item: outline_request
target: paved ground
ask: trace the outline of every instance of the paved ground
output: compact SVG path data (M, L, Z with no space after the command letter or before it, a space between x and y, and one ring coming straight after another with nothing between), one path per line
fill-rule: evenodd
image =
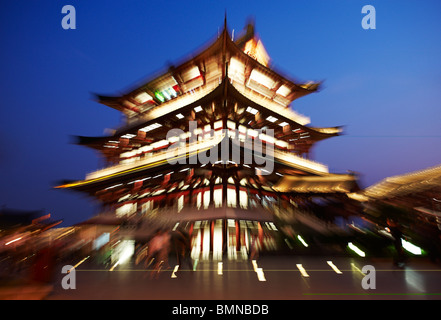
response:
M393 266L391 260L342 257L292 256L261 257L256 263L249 261L222 261L221 268L218 261L198 261L195 272L189 268L174 272L176 261L170 260L170 269L160 272L158 277L152 277L152 272L135 265L131 262L118 266L112 272L107 268L100 267L87 260L78 266L75 273L76 289L65 290L61 286L62 277L61 268L54 283L54 289L47 299L81 299L180 300L210 300L214 299L231 300L270 300L315 299L441 299L441 266L433 264L424 259L412 259L402 270ZM364 265L372 265L375 269L375 289L363 290L362 281L365 276L361 271ZM372 283L373 274L369 273ZM326 261L332 261L331 265Z

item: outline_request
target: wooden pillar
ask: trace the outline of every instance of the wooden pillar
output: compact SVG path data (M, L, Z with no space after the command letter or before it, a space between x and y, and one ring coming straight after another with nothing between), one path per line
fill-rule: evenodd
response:
M227 179L228 181L228 176L225 174L223 174L222 177L222 185L223 189L222 194L222 206L225 207L227 206L227 196L228 184Z
M236 233L236 251L240 251L241 246L240 231L240 225L239 220L237 220L235 221Z
M190 187L189 194L188 202L188 206L189 208L193 208L192 197L193 199L193 188ZM185 207L185 203L184 201L184 205Z
M228 226L227 225L227 219L223 219L222 224L222 251L223 255L226 255L227 253L227 243L228 245L227 230Z
M191 222L190 224L189 233L189 234L191 238L193 233L194 227L194 222Z
M210 194L209 207L210 205L213 209L214 207L214 192L215 180L216 180L214 176L210 179Z
M264 235L262 226L261 222L258 222L258 236L259 242L263 249L263 237Z
M236 195L236 208L241 208L240 203L240 185L238 179L234 179L235 183Z

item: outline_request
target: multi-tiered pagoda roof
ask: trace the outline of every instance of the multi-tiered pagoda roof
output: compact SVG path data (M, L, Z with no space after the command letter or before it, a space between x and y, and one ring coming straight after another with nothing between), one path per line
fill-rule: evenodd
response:
M309 159L310 150L316 142L342 134L342 127L317 128L309 126L311 119L292 110L295 99L319 91L320 82L303 82L291 79L272 68L268 54L251 23L235 41L229 33L225 22L223 30L210 44L193 56L140 84L118 96L96 95L98 102L122 112L125 118L124 124L110 135L98 137L77 136L77 143L95 149L105 160L105 167L87 174L85 179L66 182L56 188L77 190L89 194L102 202L104 211L123 219L136 217L137 231L144 221L154 221L169 225L186 222L195 240L195 252L228 252L249 252L254 233L263 247L273 248L274 239L270 234L276 230L273 221L290 221L311 196L343 197L358 189L355 175L329 173L327 165Z
M320 86L320 82L311 82L305 83L290 79L271 68L270 59L261 41L254 31L254 26L250 24L244 33L234 42L226 27L218 37L207 47L193 57L176 66L172 66L166 71L120 96L110 96L96 95L99 102L122 112L127 122L110 136L98 137L78 137L77 143L98 150L103 155L110 167L89 174L86 179L65 184L59 187L95 192L94 185L103 185L109 182L117 182L121 179L130 180L136 179L145 169L156 170L164 162L138 161L146 153L155 153L170 146L171 142L164 139L168 131L175 128L182 128L185 132L188 121L197 121L198 127L203 128L209 125L211 129L230 128L244 131L258 129L273 129L275 134L276 161L284 164L277 176L273 176L271 186L275 186L275 190L286 192L293 190L297 192L348 192L353 186L354 178L348 175L340 176L329 174L326 166L307 159L311 147L318 141L338 135L342 132L341 127L317 128L308 126L310 119L291 109L293 101L303 96L316 92ZM312 178L304 179L305 175L319 176L319 179ZM225 122L216 126L219 121ZM284 180L279 178L288 175Z
M356 178L351 174L330 174L327 166L309 159L310 148L318 141L342 134L342 127L317 128L309 126L310 119L292 109L293 101L319 90L320 82L300 82L283 75L271 67L270 59L252 24L234 41L225 24L223 31L205 48L195 55L119 96L96 95L98 102L120 111L125 115L125 123L108 136L96 137L77 137L77 143L98 150L105 160L106 167L88 174L84 180L67 182L57 187L85 192L101 201L107 209L116 210L117 216L137 214L148 215L157 209L167 209L168 215L178 221L186 220L241 219L259 221L272 221L276 202L278 214L297 201L297 196L324 195L344 195L357 189ZM255 154L244 142L247 137L272 147L271 170L260 169L262 163L255 159L249 163L243 161L245 154ZM227 147L242 154L238 161L231 152L228 159L217 158L208 164L200 162L198 156L226 143ZM185 147L176 151L175 161L170 164L170 147L177 143ZM180 130L180 135L168 136L171 130ZM194 209L207 209L202 217ZM190 123L196 124L198 129L191 129ZM275 135L265 134L272 129Z

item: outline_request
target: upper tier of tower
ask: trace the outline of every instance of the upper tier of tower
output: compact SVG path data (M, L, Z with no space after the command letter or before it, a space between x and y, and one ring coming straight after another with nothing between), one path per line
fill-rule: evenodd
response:
M270 58L261 40L255 32L253 24L248 24L244 31L234 40L225 23L223 31L206 47L201 50L195 55L176 65L170 65L168 69L121 95L115 96L96 95L99 102L122 112L126 117L128 124L144 118L147 112L153 109L167 108L170 102L183 101L189 100L191 96L203 94L219 85L226 76L234 87L254 102L276 108L288 108L295 99L309 94L318 90L320 83L316 82L299 82L282 75L270 66ZM310 124L310 119L291 110L293 120L302 125Z

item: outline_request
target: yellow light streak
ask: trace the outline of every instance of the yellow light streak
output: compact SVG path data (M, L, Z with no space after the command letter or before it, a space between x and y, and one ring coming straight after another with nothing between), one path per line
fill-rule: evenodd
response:
M252 260L252 262L253 268L257 275L259 281L266 281L265 274L264 276L263 268L259 268L256 260Z
M342 274L342 273L335 265L332 261L327 261L327 264L338 274Z
M351 242L349 242L348 245L349 248L360 256L363 257L365 257L365 252L360 249Z
M119 261L117 261L109 270L109 271L113 271L119 264Z
M309 277L309 275L306 271L302 265L303 264L296 264L296 265L300 272L303 277Z
M360 269L353 263L351 263L351 268L353 272L355 271L364 276L365 276L365 273L362 272L361 269ZM394 270L389 270L392 271L396 271ZM378 269L377 271L379 271Z
M22 239L22 237L21 237L14 239L6 243L5 242L5 246L9 245L9 244L13 243Z
M310 246L305 242L305 241L300 235L297 235L298 240L306 247Z
M54 187L55 188L70 188L83 185L90 184L94 182L105 180L114 177L122 175L133 172L139 171L147 168L156 166L169 161L171 159L167 158L162 160L141 166L125 170L111 174L100 177L87 180L82 180ZM211 146L203 149L197 150L191 153L187 153L177 157L172 159L175 161L179 161L179 159L186 157L190 157L195 154L209 150Z
M258 267L257 265L257 261L256 260L252 260L252 264L255 272L258 272L256 271Z
M63 237L68 235L69 234L75 231L75 228L73 228L69 229L68 231L66 231L58 236L58 237L55 238L55 240L57 240Z
M88 256L86 257L79 262L71 268L68 272L69 273L74 269L77 267L89 258L91 256Z
M264 276L263 269L261 268L257 268L256 272L258 277L258 280L261 281L266 281L265 274Z
M177 275L175 273L178 271L179 265L176 265L174 268L173 272L171 276L171 278L177 278Z
M223 275L223 264L224 263L220 262L218 264L218 275Z

